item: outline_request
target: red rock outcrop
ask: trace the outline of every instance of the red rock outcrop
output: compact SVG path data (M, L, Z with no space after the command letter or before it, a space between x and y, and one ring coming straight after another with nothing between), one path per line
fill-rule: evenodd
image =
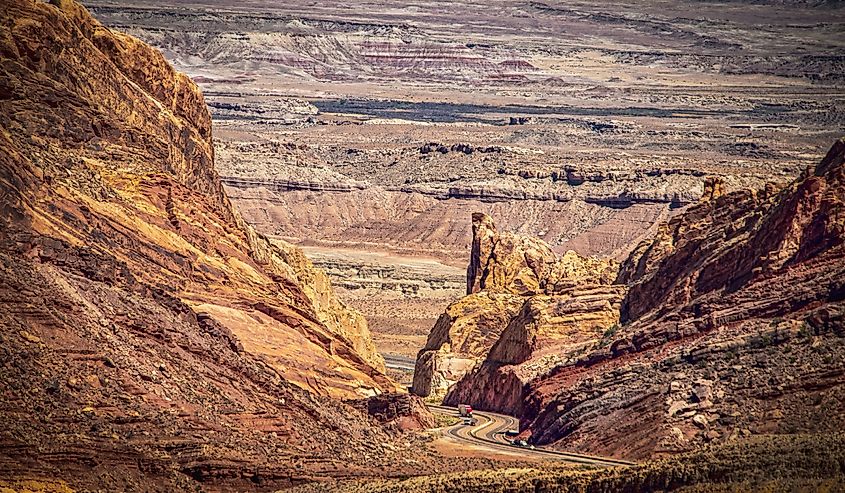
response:
M839 140L819 165L808 169L795 182L781 190L740 191L720 196L715 193L665 224L654 239L642 243L620 269L619 282L630 285L622 305L622 326L608 335L600 346L531 383L531 395L524 409L523 423L535 442L584 451L637 458L689 449L706 442L730 440L740 436L774 433L823 433L843 429L845 412L842 397L845 387L845 364L840 356L845 343L845 201L845 140Z
M599 283L611 283L615 272L612 263L592 257L584 257L570 251L559 258L544 241L536 238L505 232L501 233L497 231L491 217L482 213L473 213L472 218L473 236L470 261L467 271L467 295L483 291L508 293L520 296L529 296L537 294L553 294L577 284L578 280L590 278Z
M486 355L485 360L452 387L443 401L448 404L470 403L477 408L516 415L521 412L528 384L580 352L594 345L610 327L617 323L624 288L580 280L580 286L563 289L552 295L537 295L526 298L519 311L508 321L499 338Z
M420 398L411 394L385 393L370 398L348 402L353 406L372 417L378 424L401 431L420 430L435 427L434 417Z
M3 56L11 61L3 79L9 96L4 100L7 134L2 137L8 178L5 213L10 239L17 230L33 234L29 245L17 240L14 248L33 257L49 258L55 249L78 245L115 254L141 281L168 289L184 301L229 321L236 334L243 324L269 316L281 331L296 328L285 317L302 320L302 332L318 352L330 353L328 343L350 347L355 339L368 337L360 316L335 300L327 283L314 283L319 276L292 246L272 245L235 214L213 169L210 120L199 92L190 80L173 70L156 51L131 38L103 28L77 4L68 2L45 12L62 17L27 21L27 16L8 20ZM363 385L376 389L387 384L366 364L358 369ZM49 46L34 32L41 25L58 41ZM358 358L380 366L379 358L365 349ZM59 247L43 247L44 236L59 241Z
M623 289L611 285L616 266L609 261L583 257L571 251L558 257L543 240L497 231L489 215L478 213L473 215L473 238L470 263L467 272L467 296L450 306L432 330L425 347L418 356L413 389L420 395L439 394L449 390L444 402L455 404L467 401L482 409L513 411L521 406L523 385L548 369L559 359L550 348L582 347L584 343L594 340L618 320L618 311Z
M415 394L425 397L432 395L444 396L447 390L483 360L488 351L498 339L511 318L518 312L524 300L521 297L505 293L491 293L485 291L469 295L450 305L437 321L429 334L425 346L418 352L412 387Z
M364 471L364 458L385 457L379 444L389 439L352 408L327 397L358 398L394 389L373 349L362 317L335 299L327 280L293 246L271 243L248 226L233 209L214 170L210 118L199 90L187 77L173 70L158 51L128 36L104 28L74 1L8 0L0 13L0 257L0 320L3 354L0 365L4 402L0 409L0 471L4 477L60 477L83 489L132 490L153 481L165 490L190 488L194 479L217 484L284 485L317 475Z

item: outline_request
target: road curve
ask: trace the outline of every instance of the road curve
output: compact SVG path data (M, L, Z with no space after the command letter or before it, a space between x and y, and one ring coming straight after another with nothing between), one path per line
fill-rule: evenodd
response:
M634 463L611 458L564 452L549 449L539 448L530 449L515 446L505 435L505 431L512 429L518 429L518 420L510 416L495 413L474 411L473 415L478 421L476 425L467 425L460 423L447 428L446 432L451 436L461 441L468 442L488 448L521 454L525 456L547 459L554 459L573 463L594 465L603 467L634 465ZM451 416L460 417L457 408L434 405L428 405L429 409L434 412Z

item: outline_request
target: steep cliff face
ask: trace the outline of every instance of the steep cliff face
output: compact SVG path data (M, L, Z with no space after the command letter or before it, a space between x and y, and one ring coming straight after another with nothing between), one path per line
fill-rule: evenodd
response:
M214 171L210 119L195 84L168 66L159 52L131 38L103 28L75 2L63 2L49 9L36 9L24 3L12 5L36 16L7 17L2 53L9 60L4 69L4 181L4 222L8 224L7 233L18 252L44 257L41 245L47 237L60 243L62 248L76 247L113 254L141 281L162 288L203 312L215 314L237 334L251 322L268 316L273 330L291 331L295 327L326 360L340 353L339 363L360 376L361 386L376 390L388 384L362 360L370 360L379 367L379 360L362 343L363 355L329 345L350 347L368 335L359 315L337 301L329 285L293 247L278 248L254 232L233 210ZM12 236L18 231L32 234L29 240Z
M705 442L719 442L754 434L831 432L844 427L845 364L840 356L845 343L845 254L843 230L845 226L845 141L839 140L819 165L808 169L794 183L781 190L742 191L708 198L665 225L654 239L641 244L620 270L619 281L631 284L621 308L624 325L599 348L553 370L550 375L533 382L523 419L535 442L630 457L642 457L691 449Z
M598 343L604 334L618 322L620 304L624 291L624 287L590 283L582 279L579 286L564 289L552 295L537 295L525 298L519 311L511 317L496 343L491 347L484 360L452 387L443 401L448 404L470 403L478 408L518 415L522 410L529 384L547 373L553 368L581 354Z
M581 279L593 278L602 283L609 283L615 274L612 262L579 255L571 250L559 258L544 241L537 238L505 232L498 232L491 217L482 213L473 213L472 218L473 236L470 261L467 271L467 295L481 291L508 293L521 296L529 296L542 293L551 294L574 285Z
M613 262L582 257L571 251L559 258L543 240L497 231L491 218L484 214L473 214L473 238L470 264L467 273L468 296L450 306L432 330L425 348L419 352L413 390L421 395L448 392L446 403L470 402L480 408L512 411L521 405L522 387L525 382L546 370L558 357L551 348L580 348L586 342L595 340L618 319L619 304L623 290L610 284L616 270Z
M383 356L379 353L372 339L367 322L363 315L347 306L336 297L329 277L323 270L316 268L300 249L286 242L279 240L272 240L273 246L277 248L286 264L292 268L300 286L313 305L318 319L334 333L352 345L354 350L371 366L384 374L385 369Z
M522 297L504 293L479 292L469 295L450 305L437 321L429 334L425 347L418 352L413 381L413 393L425 397L432 395L444 396L447 390L481 361L498 338L510 319L518 312L523 302Z
M2 323L2 385L10 394L0 410L5 430L0 447L2 469L10 474L76 476L84 488L131 489L147 474L175 489L191 479L243 482L247 470L280 484L344 468L356 470L355 459L374 447L363 440L374 433L356 411L324 397L360 398L395 388L383 374L360 315L338 302L324 276L292 247L273 244L250 228L232 208L214 171L210 119L198 89L186 76L174 71L157 51L132 38L104 28L74 1L8 0L0 14L0 252L0 319ZM90 458L111 480L79 469ZM295 457L308 455L315 459L297 471ZM329 438L316 443L307 438L317 432Z
M798 265L840 245L843 241L842 199L837 171L841 164L844 143L840 140L832 148L820 165L806 172L798 181L778 192L771 186L759 191L744 191L722 196L712 201L704 201L684 215L668 223L654 240L641 245L623 266L620 281L632 284L624 307L624 321L634 321L659 307L671 308L680 305L691 305L691 301L714 292L734 293L760 280L784 274ZM815 301L824 301L836 285L804 285L808 292L790 301L792 310ZM784 307L776 306L783 293L772 291L769 306L765 302L755 309L758 316L768 311L773 316L784 311Z

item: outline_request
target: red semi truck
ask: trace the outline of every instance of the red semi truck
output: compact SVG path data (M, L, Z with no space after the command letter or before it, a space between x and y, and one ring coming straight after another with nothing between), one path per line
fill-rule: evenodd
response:
M473 411L471 406L466 404L460 404L458 407L459 415L462 417L472 417L472 413Z

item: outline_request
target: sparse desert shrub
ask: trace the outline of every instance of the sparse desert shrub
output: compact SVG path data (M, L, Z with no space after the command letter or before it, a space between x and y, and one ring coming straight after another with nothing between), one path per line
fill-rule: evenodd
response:
M515 469L483 470L412 478L402 481L378 480L371 482L338 483L333 488L309 489L293 489L298 493L321 491L340 493L364 492L372 493L463 493L467 491L515 493L597 493L655 491L676 491L692 493L715 492L772 491L845 491L845 432L825 435L772 436L758 437L741 442L727 444L704 450L627 467L589 470L551 466L544 469Z
M798 334L800 338L805 339L809 339L814 336L814 332L812 328L805 320L800 326Z
M604 347L608 345L611 341L614 335L618 332L620 328L618 324L613 324L612 326L605 330L600 341L598 345L600 347Z
M619 326L618 324L614 324L606 330L603 335L603 338L610 338L614 336L618 331L619 330Z

